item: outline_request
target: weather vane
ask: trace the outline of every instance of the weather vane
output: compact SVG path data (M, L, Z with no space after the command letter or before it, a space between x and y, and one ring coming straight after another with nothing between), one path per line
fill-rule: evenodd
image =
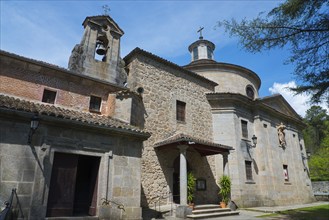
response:
M202 31L204 28L205 27L200 27L198 31L196 32L200 33L200 35L199 39L203 39L202 32Z
M103 5L102 7L104 11L104 15L109 15L109 13L110 9L108 5Z

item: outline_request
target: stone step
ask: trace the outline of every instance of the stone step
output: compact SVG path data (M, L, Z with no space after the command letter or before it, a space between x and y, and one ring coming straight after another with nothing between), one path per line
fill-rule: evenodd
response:
M203 209L220 208L218 207L221 207L217 204L207 204L203 205L196 205L194 206L194 210Z
M73 216L69 217L46 217L45 220L98 220L100 219L96 216Z
M192 212L192 214L203 214L217 212L217 213L222 212L228 212L232 211L228 208L223 208L215 207L217 208L212 208L198 209L194 209Z
M218 212L203 214L197 214L187 215L188 218L196 219L209 218L216 217L220 217L234 215L239 215L239 212L237 211L228 211L224 212Z

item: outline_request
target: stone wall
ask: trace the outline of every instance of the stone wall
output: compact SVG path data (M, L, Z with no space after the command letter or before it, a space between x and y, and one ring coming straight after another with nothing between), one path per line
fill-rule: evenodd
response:
M329 193L329 181L314 181L313 183L312 181L312 186L314 194L315 193Z
M312 182L312 184L313 192L315 196L318 201L329 201L329 181L315 181L317 182Z
M195 64L191 64L184 67L187 69L193 71L219 84L215 88L215 92L222 93L236 93L241 94L246 96L246 87L250 85L253 89L255 98L259 98L258 92L261 82L257 74L246 68L239 66L231 64L225 63L208 63L204 61L206 63Z
M141 194L140 186L141 182L141 153L142 141L127 135L122 136L115 132L108 131L87 127L82 125L78 126L68 123L59 122L55 119L49 120L45 117L41 116L40 125L33 136L31 145L27 144L28 135L30 127L30 119L33 115L23 114L7 115L2 112L0 123L1 142L0 151L0 171L1 175L0 184L0 203L8 200L12 189L16 188L20 204L26 218L29 219L44 219L46 214L49 188L54 154L58 152L67 154L86 155L100 158L100 163L98 177L97 210L97 216L105 198L124 205L125 211L118 209L116 204L111 203L112 208L111 215L117 219L141 219L141 210L140 206Z
M304 143L298 127L293 122L286 119L275 117L268 112L263 112L258 109L257 114L245 105L241 104L236 104L234 108L228 107L214 112L214 137L216 142L226 144L234 147L235 149L229 156L229 162L230 174L232 178L232 199L239 207L270 206L304 203L315 201L312 192L311 183L308 174L307 161L302 159L301 153L305 153ZM279 146L278 132L276 126L282 122L286 125L285 135L287 144L285 148ZM246 180L246 174L245 161L252 161L252 180ZM241 124L241 120L247 121L248 131L248 138L242 137ZM251 148L247 145L252 145L251 138L254 135L258 136L256 148ZM289 181L284 179L283 165L287 165L288 169ZM218 156L218 164L222 163L222 159Z
M142 96L145 112L145 128L153 134L144 144L142 159L142 202L143 206L153 206L159 196L164 196L162 204L170 202L169 198L173 192L173 175L174 169L173 165L175 160L180 154L177 148L159 151L154 149L154 144L178 133L185 133L201 139L212 141L212 121L210 107L204 93L213 91L213 86L200 86L199 79L173 68L167 65L141 55L134 59L128 63L129 71L128 83L133 91L139 87L145 88ZM197 202L217 202L217 192L218 188L215 181L215 174L213 157L200 157L200 155L192 150L188 150L187 155L187 159L189 167L195 174L197 178L203 178L207 179L207 191L203 192L197 192L196 199ZM186 103L186 122L180 122L176 121L176 101L178 100Z

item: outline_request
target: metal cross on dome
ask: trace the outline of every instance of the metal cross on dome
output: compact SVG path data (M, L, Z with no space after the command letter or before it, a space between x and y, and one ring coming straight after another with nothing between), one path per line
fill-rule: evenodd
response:
M110 7L107 5L103 5L102 7L104 11L104 15L109 15Z
M204 28L205 27L200 27L198 31L196 32L200 33L200 35L199 39L203 39L202 32L202 31Z

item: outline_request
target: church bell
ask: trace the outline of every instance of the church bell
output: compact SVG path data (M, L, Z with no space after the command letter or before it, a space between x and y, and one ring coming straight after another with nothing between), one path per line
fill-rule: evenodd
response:
M107 51L107 48L108 42L107 38L105 34L101 34L97 37L96 48L96 53L99 55L105 55Z
M108 50L104 47L103 43L100 43L97 45L96 52L98 55L105 55L106 54L106 50Z

